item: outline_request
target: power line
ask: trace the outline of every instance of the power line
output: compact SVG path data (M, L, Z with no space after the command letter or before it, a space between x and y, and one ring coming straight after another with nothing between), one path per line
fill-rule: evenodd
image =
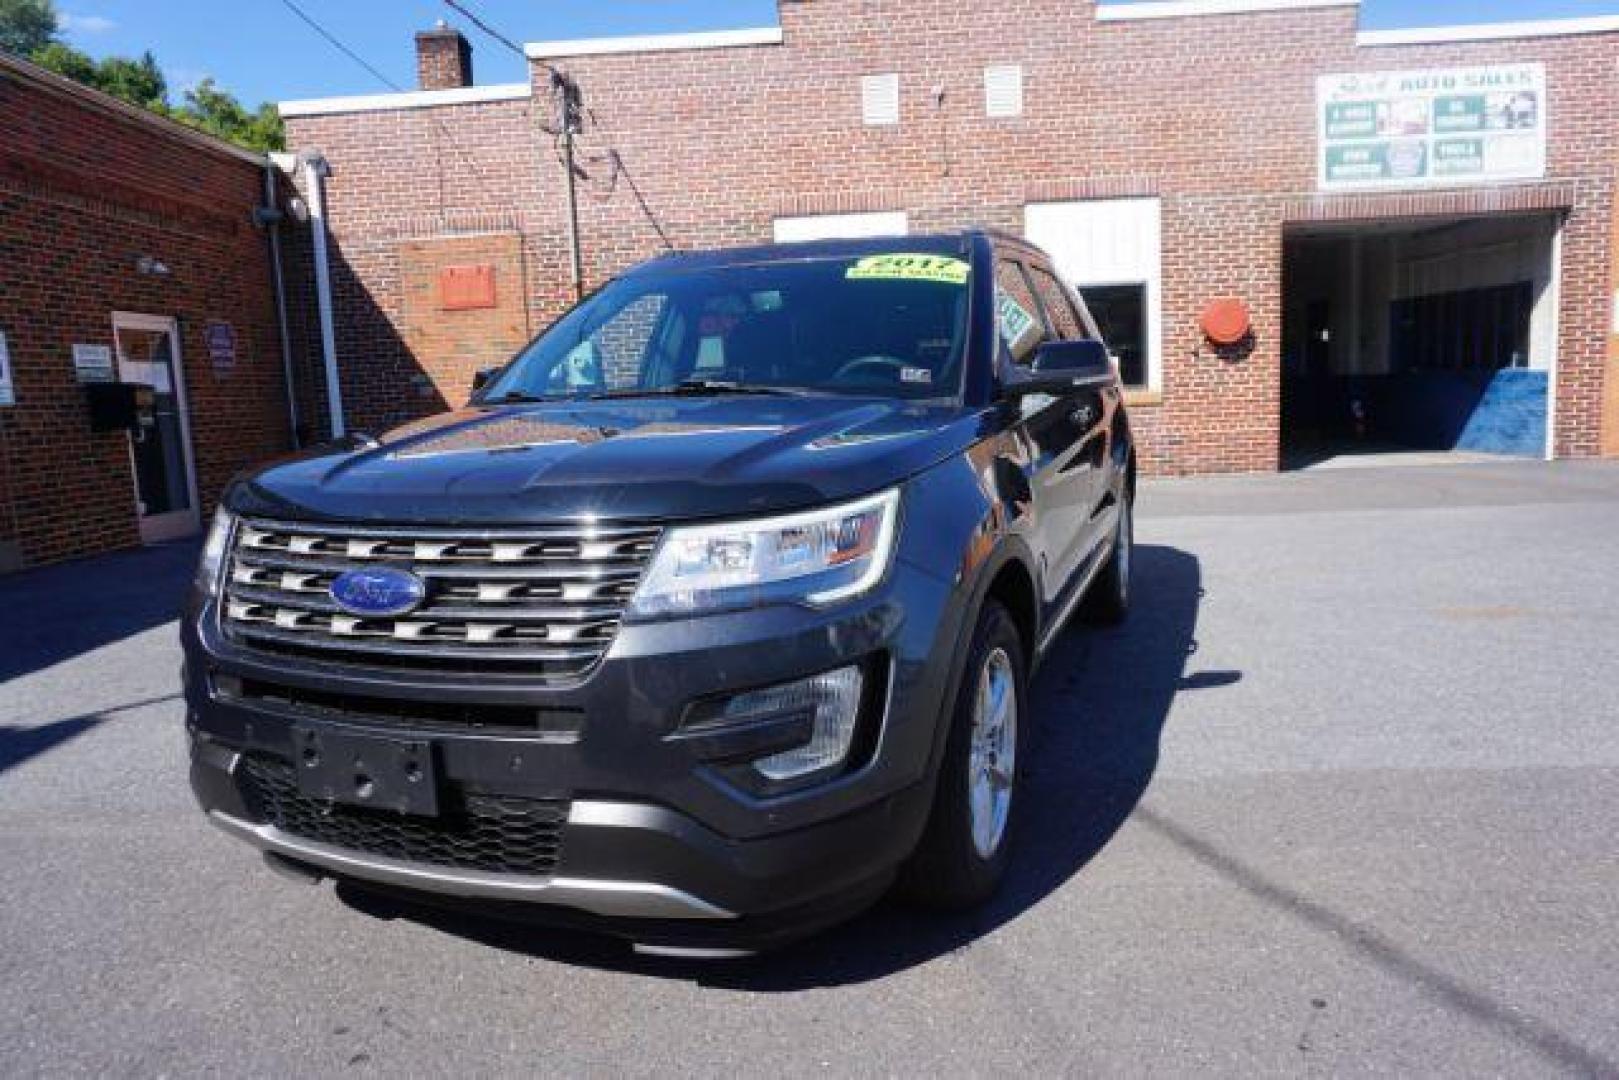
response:
M291 0L281 0L282 4L318 34L385 85L397 92L403 92L402 88L318 23L295 3Z
M319 23L292 0L280 0L283 5L320 36L370 74L385 86L396 92L406 92L400 86ZM433 115L432 121L461 160L480 182L488 186L489 178L481 166L475 162L455 134L443 120ZM440 168L442 181L442 162Z
M472 11L461 0L444 0L445 4L468 20L474 26L490 38L503 45L527 62L538 64L552 76L553 86L559 81L565 82L569 79L565 73L544 59L529 57L525 49L508 36L502 33Z
M496 41L504 45L518 55L527 59L526 51L509 38L491 26L457 0L444 0L446 5L464 17L485 34Z

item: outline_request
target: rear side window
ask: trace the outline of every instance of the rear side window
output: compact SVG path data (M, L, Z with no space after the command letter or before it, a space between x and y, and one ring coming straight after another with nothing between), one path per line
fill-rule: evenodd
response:
M1066 292L1049 272L1038 266L1028 266L1030 277L1049 318L1054 332L1059 340L1068 341L1080 340L1091 336L1084 332L1081 320Z
M996 300L997 320L1002 340L1013 363L1023 365L1030 363L1034 352L1050 338L1037 301L1020 265L1010 260L1000 260L996 267Z

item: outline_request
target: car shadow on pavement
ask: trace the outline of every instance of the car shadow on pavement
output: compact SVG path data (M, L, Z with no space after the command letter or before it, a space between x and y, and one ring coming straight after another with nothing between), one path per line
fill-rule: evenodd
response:
M40 755L55 749L110 720L120 713L180 700L181 695L177 693L143 699L93 712L57 720L31 727L0 724L0 773L4 773Z
M1230 685L1240 672L1186 670L1197 649L1195 629L1203 591L1198 558L1168 546L1137 545L1133 611L1122 626L1098 629L1077 622L1062 633L1031 687L1031 715L1037 718L1034 743L1026 753L1015 852L1011 872L994 900L975 912L951 914L921 910L898 899L886 899L856 919L786 948L743 960L689 962L634 956L620 943L442 910L381 904L357 890L339 890L346 904L368 914L405 917L484 944L557 961L694 981L711 986L771 992L871 981L955 951L1015 919L1075 877L1106 846L1140 801L1156 769L1160 735L1175 697L1182 692Z
M43 669L178 618L196 562L199 542L188 540L112 553L23 571L0 578L0 609L9 614L0 623L0 683Z

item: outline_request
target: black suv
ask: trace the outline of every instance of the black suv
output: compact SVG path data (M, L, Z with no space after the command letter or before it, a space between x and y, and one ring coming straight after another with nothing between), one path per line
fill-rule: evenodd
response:
M978 231L937 237L825 242L666 256L634 268L586 299L480 385L466 409L281 461L230 486L207 542L183 630L193 788L212 822L261 849L280 870L617 933L646 951L718 953L762 947L850 915L898 880L933 904L971 905L995 889L1016 830L1030 672L1076 607L1115 621L1129 605L1135 457L1117 375L1090 316L1040 251L1015 238Z

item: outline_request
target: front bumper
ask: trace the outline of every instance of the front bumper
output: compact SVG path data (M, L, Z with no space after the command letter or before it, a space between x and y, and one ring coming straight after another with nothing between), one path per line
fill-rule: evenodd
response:
M222 634L212 604L198 601L184 624L188 721L193 741L192 785L214 824L270 854L325 874L449 899L604 920L604 928L643 939L652 923L710 927L775 924L794 912L808 920L888 880L919 839L932 800L932 773L959 618L952 584L899 560L882 587L858 602L828 613L783 607L624 627L601 664L585 679L566 688L498 679L367 669L245 650ZM359 851L278 828L259 813L244 789L241 765L247 755L292 762L294 724L399 737L395 722L219 693L220 685L241 682L287 688L286 698L388 700L407 716L413 702L508 710L523 706L572 719L561 729L532 734L410 720L409 737L432 742L446 788L566 805L555 865L543 874L491 873ZM724 740L673 738L691 701L798 679L852 662L881 672L886 691L863 722L876 725L870 756L850 772L804 791L772 796L749 793L729 777Z

